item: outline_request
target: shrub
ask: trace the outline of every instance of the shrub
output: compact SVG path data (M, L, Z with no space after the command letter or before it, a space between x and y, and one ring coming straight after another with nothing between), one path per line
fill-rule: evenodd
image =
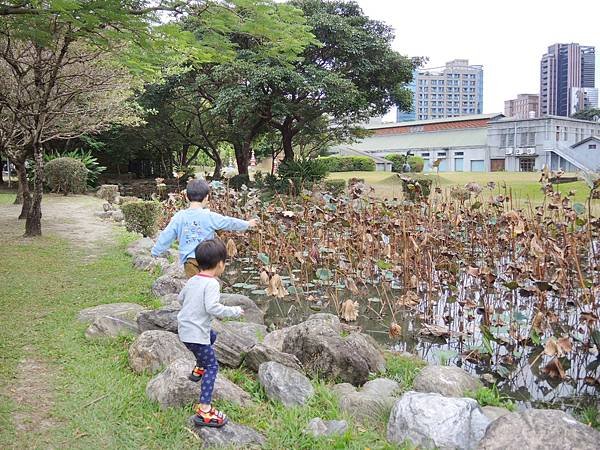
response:
M158 221L161 211L161 204L154 201L136 201L123 204L121 208L124 216L127 231L140 233L145 237L154 236L158 230Z
M385 160L386 159L392 162L392 171L398 173L404 172L403 167L405 160L405 158L411 169L410 172L422 172L424 168L424 159L418 156L410 156L406 159L406 155L398 154L392 154L385 156Z
M313 184L322 180L327 176L328 172L326 165L319 159L304 159L306 160L288 161L281 164L278 171L278 175L281 181L286 181L280 185L283 189L286 184L292 186L298 192L303 188L310 188Z
M66 196L70 193L84 193L86 189L86 184L88 171L83 163L76 159L68 157L62 157L51 160L45 164L45 179L46 183L52 192L59 193L64 193Z
M239 191L242 187L244 185L248 187L251 187L251 183L250 178L248 174L237 174L229 180L229 185L232 189L237 190Z
M342 179L329 179L331 180L326 180L324 184L325 185L325 189L333 195L336 196L340 195L345 191L346 187L346 181Z
M414 201L418 200L422 198L426 198L430 196L432 180L430 179L421 179L419 180L407 178L402 178L402 186L405 197L409 200Z
M96 187L99 175L106 170L106 167L100 165L96 157L92 155L91 151L74 150L61 154L57 153L45 154L45 161L48 162L55 159L66 157L76 159L82 162L88 171L87 176L87 185L91 187Z
M327 168L328 172L339 172L362 171L375 171L376 169L375 161L371 158L366 156L331 156L329 157L320 158Z
M116 203L119 196L119 189L118 185L101 185L96 194L98 197L106 201L111 204Z

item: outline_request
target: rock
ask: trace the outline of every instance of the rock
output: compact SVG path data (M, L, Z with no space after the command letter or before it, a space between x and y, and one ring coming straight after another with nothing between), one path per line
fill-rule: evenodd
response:
M195 364L194 359L191 353L189 358L181 358L174 361L162 372L149 381L146 388L146 394L150 399L159 403L162 408L185 406L198 400L201 387L201 382L193 382L187 379ZM245 391L218 373L213 394L213 399L218 400L225 400L241 406L250 406L252 402L251 396Z
M218 334L214 347L219 363L232 368L239 368L246 353L255 345L259 342L259 337L266 332L266 326L251 323L230 321L222 322L218 320L214 320L212 326L213 330Z
M481 408L483 412L490 421L493 421L499 418L511 413L508 409L500 407L490 406L485 406Z
M283 353L283 343L285 338L289 332L300 327L305 327L308 322L316 323L321 326L328 327L339 333L342 331L341 325L338 317L332 314L326 313L319 313L311 315L305 322L300 324L272 331L266 335L263 341L264 345L271 347Z
M320 418L313 418L308 424L305 433L309 434L315 437L325 436L340 435L344 434L348 430L348 425L346 421L342 420L329 420L325 421Z
M383 418L388 414L397 400L396 396L401 386L395 381L383 378L379 378L368 382L359 391L352 385L348 383L339 384L333 387L334 392L338 398L340 409L345 412L359 422L366 424L370 423L376 417Z
M138 315L137 322L139 329L142 332L150 330L163 330L175 333L178 331L177 316L180 310L180 305L169 305L153 310L143 311Z
M136 320L138 314L142 311L144 311L144 307L138 304L132 303L112 303L110 304L104 304L84 309L79 312L78 319L81 322L93 322L100 317L107 316L130 320Z
M298 371L276 362L267 362L260 365L258 372L258 378L260 383L264 388L268 398L272 400L277 400L287 407L303 405L314 395L314 389L307 377Z
M401 398L397 400L392 410L387 427L387 437L390 442L400 444L408 439L415 447L427 449L475 449L483 436L490 422L473 399L446 397L436 393L423 393L410 391L404 394Z
M181 306L178 300L178 294L167 294L159 298L161 304L166 306L169 305L173 307L180 307Z
M198 435L202 443L202 448L223 448L244 449L261 448L266 442L265 437L252 428L230 422L221 428L213 428L202 426L195 426L192 415L188 422L188 426L194 433Z
M154 246L154 241L150 238L146 237L138 240L129 245L126 251L127 254L131 256L135 256L139 254L149 255L153 246Z
M244 320L248 322L264 325L264 314L252 299L246 296L238 294L221 294L221 303L226 306L241 306L244 311Z
M99 211L101 212L96 212L93 214L97 217L101 219L107 219L112 217L113 211Z
M106 337L116 337L122 335L127 335L129 334L138 335L140 332L136 323L129 320L111 316L101 316L94 321L88 328L85 333L86 337L90 339Z
M361 385L367 381L371 374L382 372L385 368L385 361L381 352L372 338L360 333L352 333L342 338L331 324L327 324L320 320L310 320L301 324L293 326L285 335L282 348L283 352L295 355L300 361L308 374L329 379L337 379L357 385Z
M138 270L147 271L153 271L156 267L163 271L169 266L168 260L164 258L159 258L153 257L148 254L141 254L133 256L133 267Z
M302 370L299 360L293 355L286 353L280 352L275 349L259 343L257 344L249 350L244 359L244 365L254 371L257 372L261 364L265 362L274 361L296 370Z
M291 328L286 328L275 330L267 334L264 338L262 344L273 349L283 353L283 342L288 333Z
M579 422L566 413L558 410L550 410L530 409L519 412L514 412L503 416L491 423L479 445L480 450L509 450L516 449L520 450L547 449L591 450L600 448L600 432Z
M130 366L135 372L140 373L147 371L152 373L169 364L177 359L182 358L193 360L193 355L179 340L177 335L170 332L158 330L144 331L131 345L129 351L129 362Z
M426 366L420 372L415 379L413 385L413 389L418 392L437 393L447 396L454 397L462 397L469 391L473 392L480 388L482 385L478 378L472 375L460 368L451 366Z
M122 211L120 210L115 210L112 215L112 219L117 222L120 222L124 220L124 215Z
M182 276L176 276L170 273L166 273L158 278L156 280L152 286L152 293L157 297L161 297L168 294L178 294L182 290L185 285L187 280Z

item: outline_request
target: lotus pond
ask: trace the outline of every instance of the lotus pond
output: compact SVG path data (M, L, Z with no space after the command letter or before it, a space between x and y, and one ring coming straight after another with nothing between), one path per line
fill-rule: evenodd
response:
M590 183L589 199L583 203L572 202L573 194L556 192L548 174L542 174L540 188L545 195L543 203L515 208L509 190L491 184L484 187L474 183L447 192L435 188L430 196L420 196L420 186L416 182L412 201L374 198L368 185L358 182L351 183L344 194L336 196L318 190L297 195L267 197L254 190L231 191L222 186L213 192L213 208L225 214L242 217L257 216L263 221L258 231L244 236L225 236L229 252L235 258L224 277L227 290L249 294L266 310L268 321L278 327L295 323L317 310L338 314L350 328L359 328L393 350L412 352L431 362L457 365L478 374L518 400L566 405L595 398L600 388L599 329L600 301L600 219L592 215L600 183Z

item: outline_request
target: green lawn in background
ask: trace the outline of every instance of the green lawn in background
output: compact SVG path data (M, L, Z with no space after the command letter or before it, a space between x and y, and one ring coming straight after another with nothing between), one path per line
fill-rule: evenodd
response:
M450 188L454 186L463 186L471 181L484 186L489 182L497 183L493 193L498 194L512 191L512 195L515 200L522 201L530 200L535 203L543 202L544 196L540 189L540 172L525 173L521 172L440 172L439 174L433 173L405 174L399 175L417 178L433 179L433 186L439 186L443 188ZM374 187L378 196L391 197L401 195L401 182L398 174L386 172L341 172L329 174L329 179L340 179L361 178ZM574 201L581 202L585 201L589 193L589 188L584 181L554 185L561 192L575 191ZM564 176L574 176L566 174Z

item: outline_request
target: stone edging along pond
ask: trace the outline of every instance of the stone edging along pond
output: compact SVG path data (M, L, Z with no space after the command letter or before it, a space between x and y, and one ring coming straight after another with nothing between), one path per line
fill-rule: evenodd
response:
M595 449L600 441L600 432L578 422L562 411L529 409L513 412L497 407L480 407L476 401L464 396L482 386L478 378L457 367L427 366L418 374L410 392L394 380L374 376L385 371L385 359L379 345L369 336L347 328L335 315L324 313L313 314L302 323L269 332L261 309L248 297L237 294L223 294L223 304L242 306L248 313L245 322L215 320L214 327L219 335L215 348L220 365L232 368L246 367L254 372L268 399L292 407L305 405L315 393L310 379L316 375L331 382L331 390L338 400L340 409L357 423L368 425L376 416L383 423L388 415L387 440L399 444L408 441L421 448L495 449L566 448ZM91 339L129 333L137 335L129 350L129 362L132 371L158 373L147 384L146 395L163 408L190 405L196 400L200 386L186 379L194 363L192 354L181 344L176 334L176 317L179 307L175 297L185 282L181 269L165 260L148 257L152 241L146 237L127 248L136 268L146 271L158 266L163 272L151 288L164 305L159 309L147 310L138 305L125 303L102 305L82 311L78 319L90 323L86 335ZM245 426L231 423L220 429L194 429L206 446L261 447L266 441L262 433ZM215 398L245 407L258 400L220 374L215 387ZM306 432L318 436L345 433L348 425L343 421L326 421L316 418L306 424Z

